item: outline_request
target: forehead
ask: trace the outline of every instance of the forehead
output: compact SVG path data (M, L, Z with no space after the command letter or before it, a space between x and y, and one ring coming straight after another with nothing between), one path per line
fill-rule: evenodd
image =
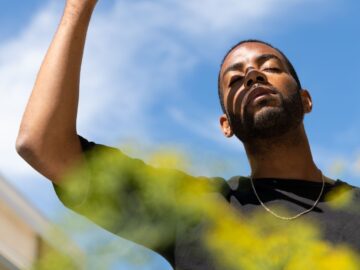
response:
M281 61L285 62L285 60L283 56L275 49L265 44L260 43L256 42L247 42L238 46L231 51L227 56L224 61L221 71L221 74L229 66L234 64L235 63L245 63L243 64L252 63L258 56L266 54L272 54L276 56L281 59Z

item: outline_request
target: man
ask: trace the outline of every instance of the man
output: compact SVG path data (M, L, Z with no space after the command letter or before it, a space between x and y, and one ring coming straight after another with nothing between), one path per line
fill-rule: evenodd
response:
M224 59L219 75L219 95L224 113L220 118L221 129L226 137L237 136L244 144L251 168L251 177L234 177L228 181L220 180L222 189L219 193L231 207L246 215L260 209L281 222L303 219L316 220L321 227L325 240L334 243L345 243L360 251L360 233L357 229L360 224L360 218L358 213L331 208L325 198L338 187L342 187L342 194L352 194L353 202L360 203L360 190L338 180L334 181L324 176L313 160L303 123L304 114L311 112L312 102L309 92L303 89L293 67L284 54L270 45L260 41L245 41L232 48ZM202 229L197 226L185 228L180 234L175 224L168 234L174 237L158 246L153 245L136 235L126 233L122 226L128 222L127 228L131 227L141 231L141 222L130 222L132 214L137 211L142 202L133 191L152 177L145 174L134 178L135 174L145 168L151 175L154 170L140 161L132 159L115 149L90 142L76 133L76 121L79 87L80 68L88 25L97 0L67 0L63 17L39 72L31 97L25 111L17 140L17 151L33 167L53 182L57 193L62 201L70 208L90 218L108 230L131 240L149 247L161 254L177 269L216 269L213 263L197 238ZM122 180L135 179L141 183L131 187L131 191L121 197L115 189L103 191L101 184L90 181L93 172L88 171L89 178L78 179L81 196L74 199L64 180L64 175L73 168L90 164L84 152L94 155L96 149L106 149L115 153L119 156L120 163L129 165L121 172ZM159 174L168 178L176 176L179 178L190 177L181 172L164 171L158 170ZM111 208L111 213L100 217L96 216L96 209ZM278 212L278 206L286 208L286 213ZM85 210L86 206L92 208L91 213ZM165 218L159 214L158 220Z

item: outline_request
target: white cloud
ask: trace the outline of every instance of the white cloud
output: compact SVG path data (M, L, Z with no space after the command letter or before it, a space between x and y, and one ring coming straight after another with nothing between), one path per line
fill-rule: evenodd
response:
M250 1L230 0L226 1L216 0L180 1L131 1L118 1L110 8L100 8L95 14L88 38L83 71L81 97L78 123L80 132L86 136L90 134L94 137L110 141L122 135L133 136L144 139L143 134L148 134L147 138L151 139L151 133L158 131L151 129L152 119L148 112L156 102L171 94L171 89L176 89L182 73L189 70L205 56L209 57L212 49L223 46L234 35L246 34L261 28L266 20L272 16L286 15L311 1L259 0ZM0 146L0 170L13 181L29 175L31 170L17 155L14 148L18 127L38 69L55 29L61 13L61 1L52 1L35 15L28 26L24 26L23 32L0 44L0 120L2 127L2 142ZM322 1L312 1L313 6Z
M212 141L218 144L231 150L244 152L245 150L243 146L235 136L231 139L226 139L222 134L220 127L219 122L217 117L209 117L204 119L203 117L192 114L191 118L179 109L175 108L170 108L168 111L171 118L175 121L182 127L191 132L201 137ZM195 121L188 121L194 118L198 119ZM204 115L203 113L198 115Z
M48 33L54 24L50 14L46 11L41 11L33 20L29 28L25 30L18 36L0 45L0 121L2 128L0 150L1 155L0 160L0 169L7 175L23 175L29 173L29 167L24 164L17 156L15 152L15 141L21 117L35 77L37 68L39 67L49 37Z

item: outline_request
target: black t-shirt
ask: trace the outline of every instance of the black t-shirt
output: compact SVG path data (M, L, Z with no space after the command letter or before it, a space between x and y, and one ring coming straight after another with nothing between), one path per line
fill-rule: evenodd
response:
M212 257L204 246L201 237L204 230L204 222L200 219L196 222L184 223L170 217L166 226L174 228L165 232L170 240L156 246L152 240L143 240L141 233L137 236L136 230L142 231L142 223L131 219L140 207L145 211L153 211L148 205L143 207L134 190L139 190L139 182L127 184L126 189L130 191L124 195L119 196L116 188L101 188L115 179L102 179L108 177L101 177L101 181L93 182L91 174L100 174L90 169L90 176L86 179L78 179L79 185L71 188L54 186L56 192L61 201L68 207L78 213L84 215L109 231L150 248L165 257L175 269L190 270L208 270L217 269ZM312 211L300 217L299 220L308 220L316 223L321 230L324 240L336 244L346 244L358 252L360 252L360 194L360 190L338 179L334 184L326 183L320 201ZM316 200L321 190L322 183L290 179L254 179L254 184L260 200L272 210L279 206L286 208L291 216L310 208ZM227 181L221 178L192 178L201 181L213 181L220 187L218 193L222 199L244 216L251 216L254 212L262 211L269 216L255 195L249 178L236 176ZM108 150L118 156L120 161L127 164L121 174L122 178L147 180L145 173L135 174L145 167L150 173L157 170L137 159L133 159L125 155L118 149L90 142L79 136L84 153L97 155L96 149ZM351 192L351 203L345 208L337 208L330 205L328 194L332 193L335 189L340 191L339 197ZM179 178L192 177L174 170L167 170L158 172L171 178L175 175ZM158 213L170 213L172 209L165 209L166 205L163 209L156 209L150 219L154 219L154 215L160 219L165 217ZM100 217L97 213L97 209L111 209L111 211L101 211ZM107 169L107 159L100 168ZM81 197L72 195L80 190ZM135 234L126 232L128 228L135 231ZM296 222L296 220L290 221L279 220L276 222ZM161 229L164 224L155 222ZM140 213L142 221L145 212ZM158 232L154 230L154 235L158 236Z

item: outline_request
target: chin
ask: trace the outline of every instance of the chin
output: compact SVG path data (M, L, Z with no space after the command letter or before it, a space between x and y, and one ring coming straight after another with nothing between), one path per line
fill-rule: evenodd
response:
M285 112L282 108L278 107L267 106L262 108L259 111L255 112L253 116L253 120L254 126L260 126L264 127L269 126L274 126L274 122L279 119L283 117Z
M289 131L293 129L302 122L302 117L293 115L288 113L284 108L280 107L264 107L253 115L252 123L250 127L247 131L247 138L252 139L269 139L279 137L283 135Z

